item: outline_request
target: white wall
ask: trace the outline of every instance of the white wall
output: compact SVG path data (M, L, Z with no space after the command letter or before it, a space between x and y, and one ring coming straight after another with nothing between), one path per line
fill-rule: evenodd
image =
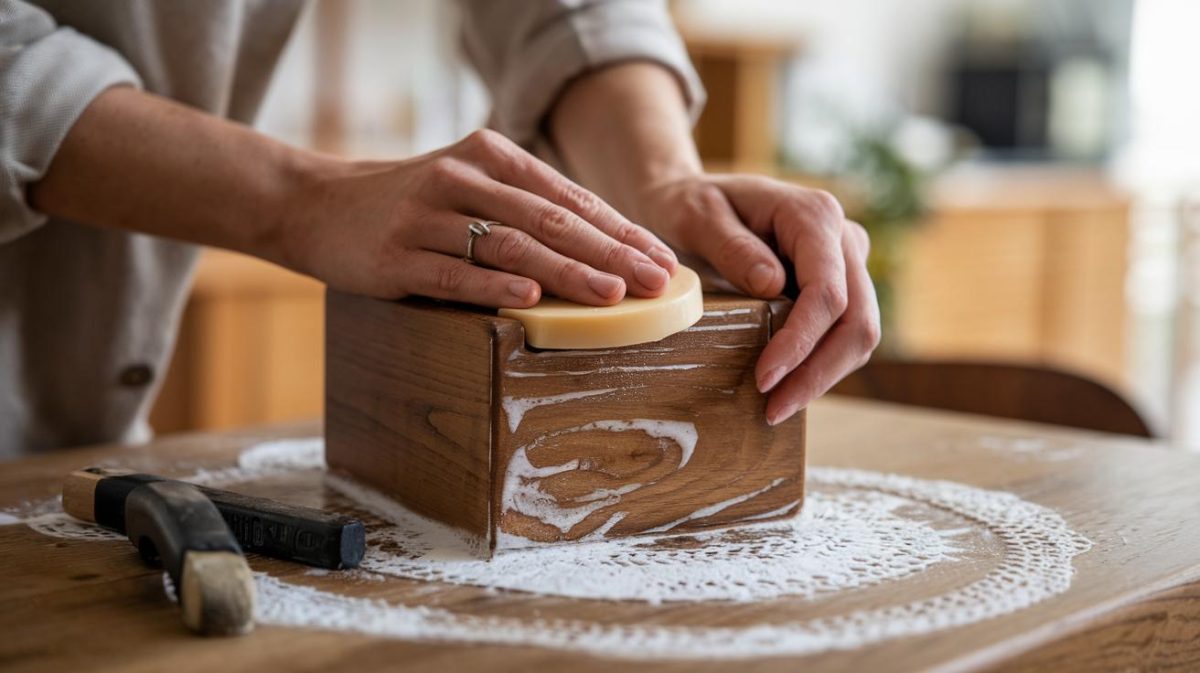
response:
M1004 37L1032 32L1054 45L1065 35L1092 36L1123 51L1128 38L1129 0L841 0L837 2L756 0L680 0L675 6L682 22L701 31L794 38L804 47L787 82L784 134L786 148L810 160L829 155L847 122L860 125L906 113L937 115L945 110L946 57L966 28L976 37ZM1115 128L1120 133L1125 121L1116 109Z
M345 72L346 81L347 153L359 157L404 157L444 146L484 123L489 103L481 85L462 64L458 55L455 4L441 0L349 0L349 51ZM314 81L314 3L310 3L283 57L258 120L258 128L269 134L298 145L309 146L312 140Z

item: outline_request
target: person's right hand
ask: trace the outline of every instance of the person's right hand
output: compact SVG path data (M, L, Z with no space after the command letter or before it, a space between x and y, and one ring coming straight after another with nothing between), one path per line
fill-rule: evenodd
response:
M673 251L647 230L630 222L594 194L575 184L498 133L480 130L447 148L401 162L354 162L323 170L285 216L282 228L283 263L320 279L337 289L385 298L419 295L492 307L528 307L536 303L543 292L591 305L611 305L627 294L646 297L662 293L677 262ZM469 223L478 220L495 220L489 235L477 238L474 249L475 266L464 261Z

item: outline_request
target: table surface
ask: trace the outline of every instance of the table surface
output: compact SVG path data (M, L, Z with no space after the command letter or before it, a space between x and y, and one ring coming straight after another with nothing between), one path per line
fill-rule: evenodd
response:
M1075 575L1069 590L1022 610L963 626L799 658L769 658L740 661L615 661L571 651L533 647L401 640L353 634L264 626L240 639L202 639L184 633L175 607L163 598L162 573L143 566L128 542L54 539L18 524L0 526L0 670L226 671L291 669L422 670L690 670L843 670L1125 670L1169 667L1188 671L1200 666L1200 525L1200 457L1142 441L1027 424L830 398L810 409L809 462L815 466L851 467L1006 491L1058 512L1072 529L1092 540L1092 549L1074 558ZM171 436L143 446L82 448L0 465L0 512L56 496L66 472L95 463L176 466L177 473L231 465L242 448L269 438L317 436L319 424L307 423L227 433ZM352 581L335 573L317 576L282 561L251 557L253 569L326 590L482 615L594 615L599 608L584 601L394 579L383 582ZM609 604L604 613L668 624L742 625L837 609L839 600L888 601L888 591L914 591L910 583L894 590L883 587L866 596L834 597L819 605L797 600L752 604Z

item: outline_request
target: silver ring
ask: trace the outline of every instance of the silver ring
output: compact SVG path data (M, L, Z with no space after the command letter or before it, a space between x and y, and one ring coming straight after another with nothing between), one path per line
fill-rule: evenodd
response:
M490 234L490 226L500 223L493 221L478 220L470 223L468 226L466 253L463 260L470 264L475 264L474 250L476 239Z

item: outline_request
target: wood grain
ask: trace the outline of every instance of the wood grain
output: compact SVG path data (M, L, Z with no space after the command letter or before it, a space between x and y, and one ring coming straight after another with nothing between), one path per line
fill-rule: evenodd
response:
M754 388L753 365L775 327L781 325L790 304L716 295L706 297L706 314L693 328L653 343L603 350L541 351L527 348L521 323L486 312L420 300L384 302L330 292L328 305L326 434L329 465L379 488L412 509L480 536L488 549L581 539L589 535L616 537L663 530L685 531L793 515L804 498L804 415L772 428L765 423L765 398ZM663 426L692 434L693 444L655 429ZM521 492L536 495L538 511L522 506Z
M491 438L492 434L492 352L489 347L496 320L484 314L416 300L404 304L383 301L330 291L327 298L326 381L326 454L329 465L397 497L415 511L484 538L490 537Z
M163 599L161 573L144 567L128 542L54 540L19 525L0 526L0 667L7 671L179 671L343 670L351 662L357 671L613 671L810 671L1075 671L1192 670L1196 667L1195 628L1200 622L1200 494L1195 487L1200 457L1139 441L1048 427L865 402L825 399L810 409L810 461L815 465L878 470L1009 491L1062 513L1072 527L1093 541L1094 549L1075 559L1076 574L1068 592L1027 609L971 625L849 650L804 657L736 661L620 661L536 648L377 639L361 635L264 627L243 638L217 641L190 637L178 622L177 607ZM477 615L562 616L599 620L744 625L839 613L856 606L894 603L934 589L947 573L925 573L919 580L882 585L873 592L845 592L824 601L770 601L759 604L696 604L654 605L566 599L400 580L364 581L348 574L308 575L303 567L251 556L252 569L325 590ZM320 434L317 424L228 433L167 437L146 446L86 448L19 461L0 470L0 510L52 496L71 469L100 462L174 475L231 465L241 448L264 440ZM256 485L256 493L311 507L319 476L309 475L305 484L279 480ZM1082 451L1071 460L1041 460L995 448L998 441L1042 442L1049 451Z
M522 451L535 468L580 461L579 468L536 479L540 491L567 510L595 501L595 493L625 491L565 530L504 503L503 487L495 490L493 505L501 531L536 542L575 540L590 534L620 515L604 537L618 537L665 529L680 532L724 525L775 512L773 519L796 513L803 498L804 454L804 418L772 427L765 423L765 397L755 389L753 366L774 328L781 325L789 304L782 300L773 303L711 294L705 300L705 315L694 327L654 343L597 351L532 351L525 346L521 330L509 330L498 342L496 382L501 403L494 450L497 484L503 486L515 452ZM681 444L640 430L614 431L595 425L628 423L632 419L679 424L694 431L697 442L686 461ZM511 405L583 394L588 395L513 411ZM705 508L718 508L710 515L686 519ZM751 494L759 494L723 508L722 503Z

